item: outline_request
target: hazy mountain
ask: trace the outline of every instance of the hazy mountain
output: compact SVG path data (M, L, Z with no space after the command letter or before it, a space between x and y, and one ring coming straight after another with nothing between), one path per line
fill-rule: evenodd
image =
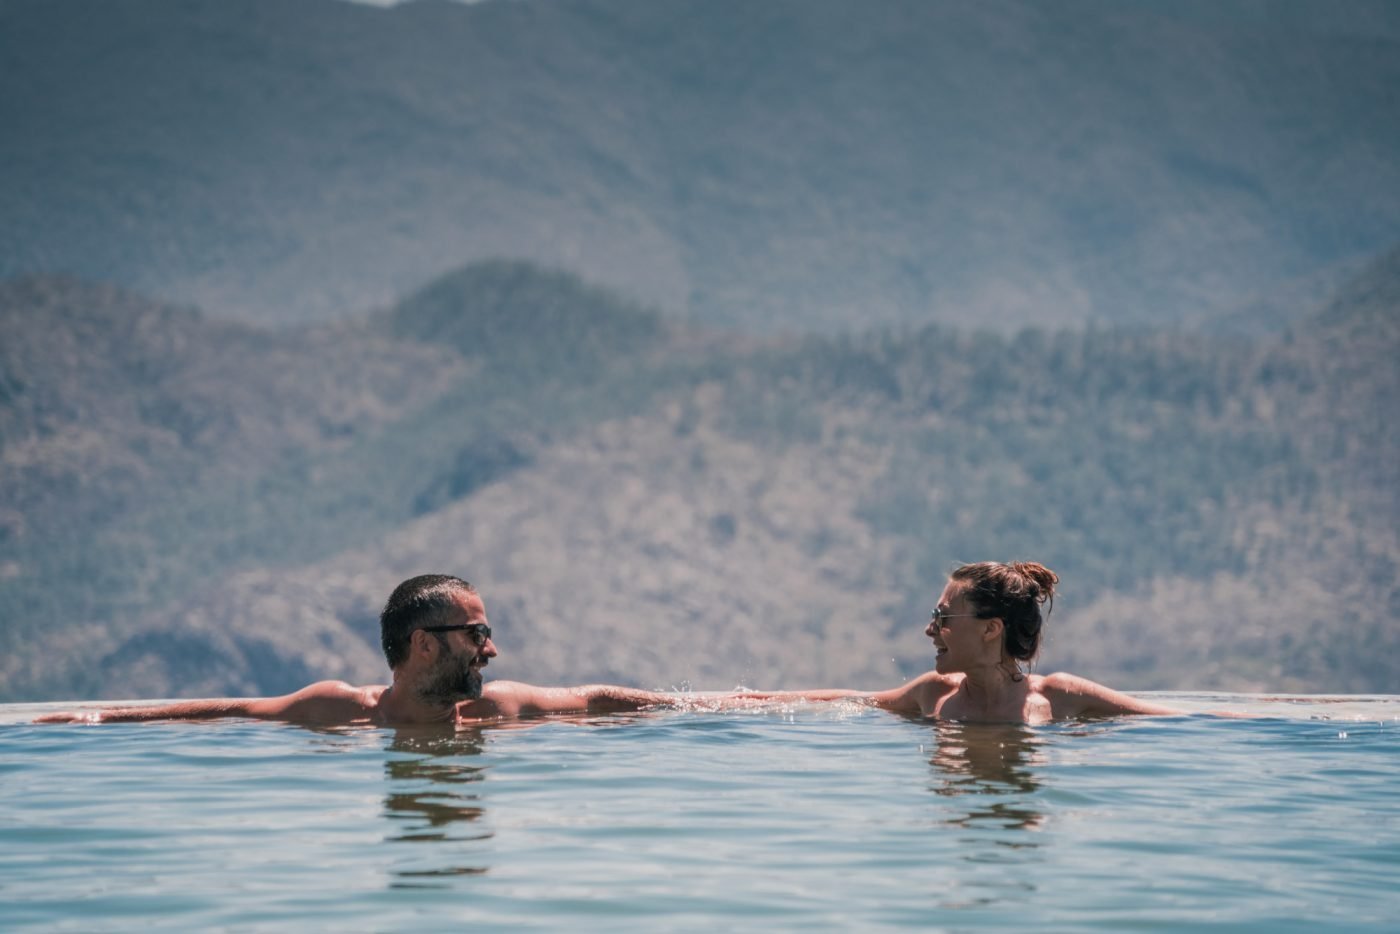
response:
M338 319L393 298L466 260L513 255L568 269L667 311L702 322L776 331L973 321L982 326L1171 322L1240 308L1257 323L1280 282L1307 281L1400 239L1400 128L1393 97L1400 80L1400 8L1389 2L1056 2L886 0L529 0L472 4L421 2L384 8L316 0L0 0L0 275L71 272L263 322Z
M184 483L211 472L222 477L262 466L283 450L339 449L358 432L369 431L441 390L456 359L445 351L338 328L275 332L204 317L194 310L158 304L115 288L73 281L29 278L0 284L0 431L8 470L0 487L0 510L42 513L50 530L56 520L86 524L99 514L113 512L154 478Z
M0 698L15 699L282 692L321 675L379 680L376 608L399 578L436 569L462 574L482 586L503 650L496 675L558 683L605 679L654 686L891 684L929 664L922 628L945 571L963 559L1037 557L1064 574L1041 671L1064 667L1126 687L1393 692L1400 658L1395 400L1400 397L1400 250L1378 257L1287 333L1259 339L1116 328L995 334L935 326L846 337L757 340L679 329L659 315L568 275L503 261L465 267L386 307L330 328L274 331L219 321L113 289L68 280L24 279L0 287L0 645Z

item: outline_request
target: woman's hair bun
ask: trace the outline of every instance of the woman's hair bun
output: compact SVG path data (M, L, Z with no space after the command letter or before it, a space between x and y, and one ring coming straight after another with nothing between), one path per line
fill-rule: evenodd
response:
M1037 603L1043 604L1053 599L1055 588L1059 581L1058 575L1047 567L1035 562L1011 562L1010 567L1030 584L1027 595L1035 599Z

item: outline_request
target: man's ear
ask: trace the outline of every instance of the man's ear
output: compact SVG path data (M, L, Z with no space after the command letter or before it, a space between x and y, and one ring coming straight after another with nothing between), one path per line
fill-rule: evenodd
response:
M434 635L418 628L412 632L410 638L410 655L421 656L430 661L435 655L438 647L437 640Z

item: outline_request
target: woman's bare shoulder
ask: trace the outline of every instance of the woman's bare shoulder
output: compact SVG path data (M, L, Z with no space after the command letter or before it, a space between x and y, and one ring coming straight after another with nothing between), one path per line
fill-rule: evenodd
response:
M1027 676L1032 690L1042 693L1050 692L1063 693L1073 693L1080 692L1101 686L1087 679L1068 672L1055 672L1047 675L1031 674Z
M931 670L894 689L870 695L870 699L880 707L912 713L927 713L933 710L938 699L956 689L961 684L964 674L944 674Z
M934 669L915 679L915 683L925 684L939 690L948 690L955 689L961 685L966 676L960 672L948 674L940 673Z
M1178 710L1137 698L1093 681L1067 672L1059 672L1044 676L1032 675L1031 689L1040 693L1050 702L1056 718L1089 715L1137 714L1142 715L1177 715Z

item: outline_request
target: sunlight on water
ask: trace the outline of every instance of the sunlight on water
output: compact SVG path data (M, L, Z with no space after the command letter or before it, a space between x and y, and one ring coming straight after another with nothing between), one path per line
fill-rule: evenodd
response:
M813 704L725 713L674 712L448 731L433 729L315 731L255 722L39 727L24 722L45 707L0 707L0 929L273 928L305 927L386 930L447 924L551 930L981 928L1121 929L1199 925L1265 930L1392 929L1400 906L1394 871L1400 863L1400 800L1393 777L1400 758L1400 698L1256 698L1169 695L1187 709L1244 709L1265 719L1131 719L1039 727L921 723L847 704Z

